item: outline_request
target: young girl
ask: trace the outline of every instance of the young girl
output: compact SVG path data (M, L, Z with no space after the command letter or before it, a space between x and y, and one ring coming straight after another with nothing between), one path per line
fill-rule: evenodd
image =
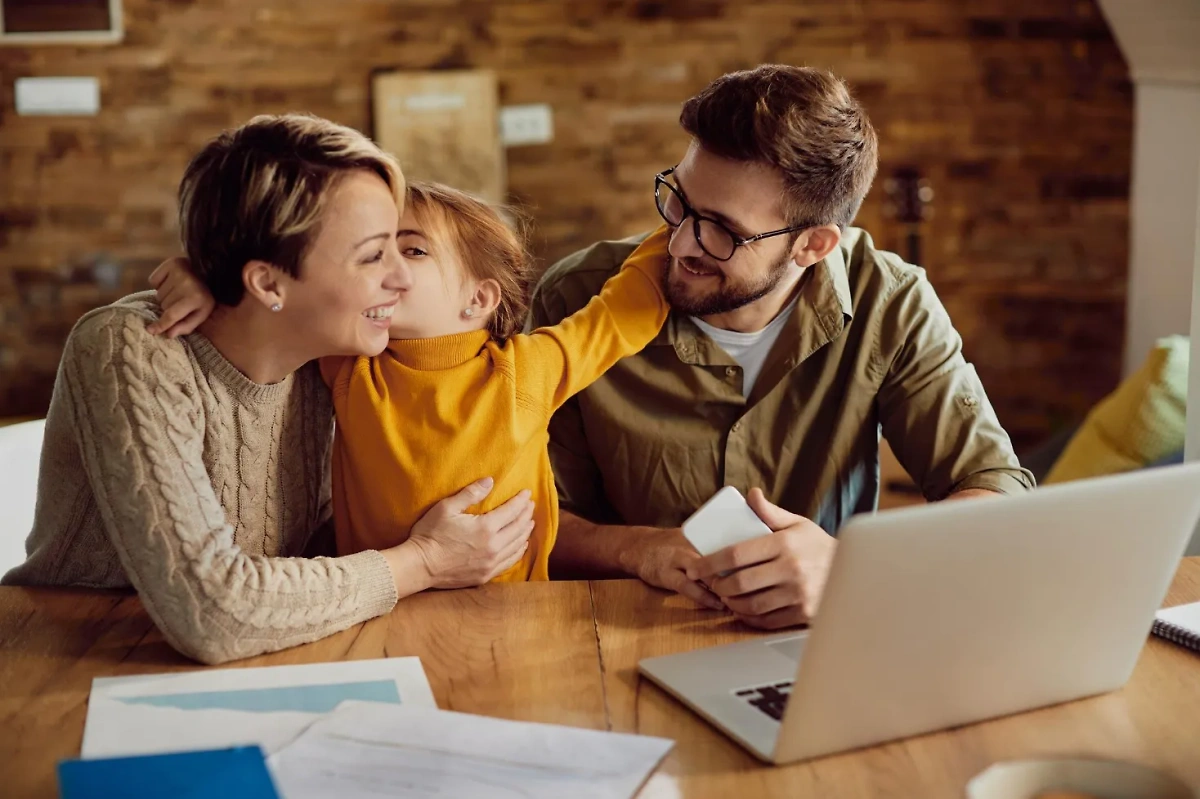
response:
M525 489L535 502L535 527L526 553L496 581L546 580L558 523L557 493L547 451L549 418L569 397L585 388L619 360L644 348L660 330L669 311L660 286L667 261L668 230L664 227L652 234L582 310L555 326L520 334L527 304L530 259L520 239L492 207L460 191L430 183L410 183L396 243L412 278L391 310L390 345L381 355L322 359L320 368L332 392L337 422L332 475L338 555L394 546L407 538L412 526L436 501L487 475L495 478L495 490L473 512L485 512ZM158 289L167 306L207 308L211 301L204 287L178 263Z

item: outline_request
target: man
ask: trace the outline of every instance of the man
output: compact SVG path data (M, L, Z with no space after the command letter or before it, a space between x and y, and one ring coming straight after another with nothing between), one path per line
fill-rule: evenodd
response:
M626 359L557 414L551 426L551 452L563 510L552 566L559 573L630 574L714 608L727 607L746 623L768 630L804 623L815 613L837 542L831 535L851 514L873 510L878 500L880 431L929 500L1008 494L1032 489L1033 477L1020 466L974 371L961 355L961 340L922 271L875 247L866 232L850 227L877 170L877 141L867 116L840 80L820 70L776 65L725 75L684 104L679 121L693 140L680 161L655 177L655 204L673 230L665 289L673 312L657 339L638 355ZM549 268L534 294L532 325L554 324L586 304L644 236L617 242L602 242ZM678 525L724 484L739 487L774 533L701 558L683 538Z

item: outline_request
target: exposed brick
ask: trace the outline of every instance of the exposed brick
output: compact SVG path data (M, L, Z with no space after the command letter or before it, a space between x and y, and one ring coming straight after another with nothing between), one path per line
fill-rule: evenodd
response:
M1072 200L1111 199L1127 198L1129 193L1129 179L1127 175L1049 175L1042 180L1042 195L1047 198L1064 198Z
M128 35L119 47L0 47L0 415L42 412L49 399L62 338L80 312L142 287L151 268L180 248L173 196L190 155L216 133L261 112L310 111L370 131L370 75L374 69L489 68L498 73L502 103L546 102L554 108L555 142L508 151L509 191L534 218L533 244L543 264L601 237L624 236L657 224L649 190L653 173L677 161L688 143L676 122L679 103L721 72L773 59L828 67L849 80L881 133L881 176L858 217L880 245L904 253L906 228L885 213L884 180L899 166L915 166L935 189L931 217L920 225L924 265L961 332L1002 420L1022 445L1083 414L1118 378L1123 333L1132 101L1127 68L1093 0L901 0L867 3L821 0L564 0L329 3L322 0L251 0L217 3L194 0L123 0ZM11 90L17 76L94 74L102 85L102 111L94 118L16 117Z
M1048 39L1105 40L1110 39L1110 33L1101 19L1079 19L1067 17L1067 18L1020 19L1017 24L1017 36L1029 39Z
M1004 38L1011 35L1012 27L1010 20L996 19L970 18L967 22L967 33L971 38L984 39L991 39Z
M726 2L703 2L699 0L639 0L633 3L630 16L639 20L676 19L683 21L706 18L717 18L721 16L726 5Z

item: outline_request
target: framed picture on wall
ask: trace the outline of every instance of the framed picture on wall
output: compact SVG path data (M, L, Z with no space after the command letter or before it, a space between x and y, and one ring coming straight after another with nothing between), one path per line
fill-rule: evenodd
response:
M407 178L441 182L478 195L490 202L503 202L506 194L506 168L498 121L498 90L496 74L488 70L438 70L434 71L381 71L374 74L372 80L373 135L379 146L397 156Z
M123 36L123 28L121 0L0 0L0 45L69 44L104 44L120 42Z

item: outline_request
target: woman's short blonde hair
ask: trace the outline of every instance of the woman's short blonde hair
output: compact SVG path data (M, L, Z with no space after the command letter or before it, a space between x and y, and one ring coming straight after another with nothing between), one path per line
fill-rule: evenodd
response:
M352 170L371 170L389 185L400 209L405 195L405 181L398 162L363 134L351 128L309 114L259 115L240 127L223 132L203 148L189 163L179 188L180 237L194 273L203 280L218 303L234 306L244 297L243 267L252 260L265 261L294 277L300 277L300 263L320 223L327 198L341 177Z

